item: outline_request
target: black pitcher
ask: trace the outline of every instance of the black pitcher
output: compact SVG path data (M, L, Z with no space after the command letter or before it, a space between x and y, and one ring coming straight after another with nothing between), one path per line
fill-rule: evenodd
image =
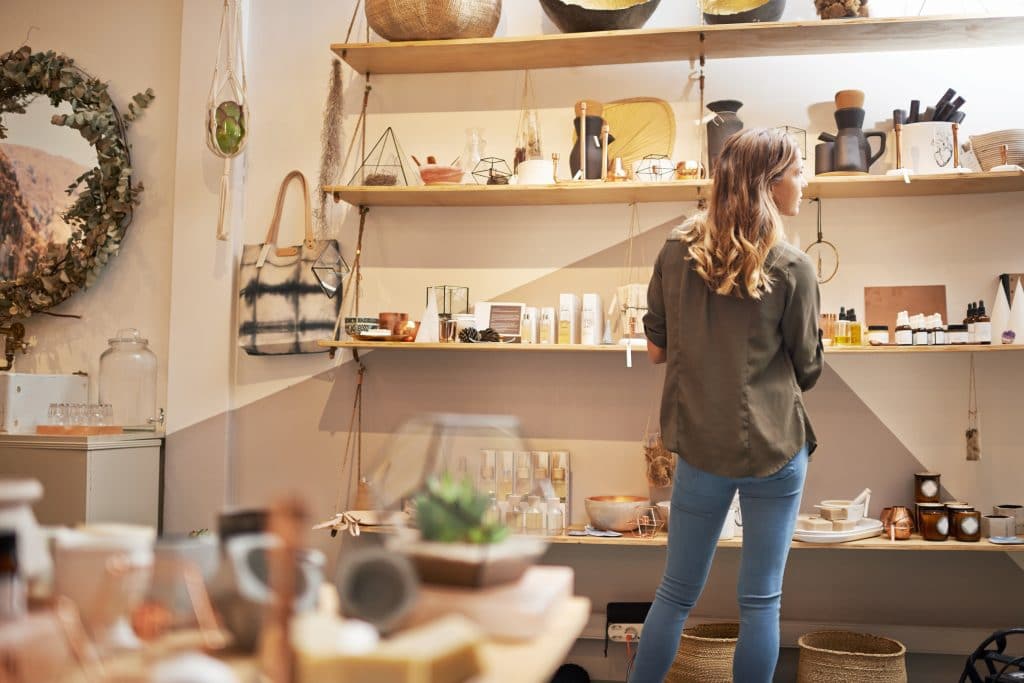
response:
M886 133L878 131L864 131L862 127L866 112L861 108L842 108L836 110L834 115L838 129L834 145L834 159L830 171L856 173L867 173L871 165L884 154L886 147ZM872 155L869 141L870 137L877 137L880 142L878 152Z
M602 175L602 161L603 153L601 147L601 131L605 122L603 118L599 116L587 115L586 120L585 142L586 156L586 179L600 179ZM578 138L570 154L570 168L573 178L580 169L580 142ZM573 121L574 130L579 132L580 120L577 116ZM614 137L609 133L608 140L609 144L614 141Z

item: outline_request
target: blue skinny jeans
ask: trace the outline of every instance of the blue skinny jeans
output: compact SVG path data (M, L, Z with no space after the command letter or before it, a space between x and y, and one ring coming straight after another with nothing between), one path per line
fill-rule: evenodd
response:
M798 512L807 468L808 452L806 446L777 472L766 477L724 478L699 470L678 459L672 496L666 569L652 606L645 621L630 683L660 683L668 672L677 651L683 625L704 588L724 519L738 488L743 525L742 557L738 585L740 632L733 663L733 680L737 683L771 683L779 653L779 622L783 575Z

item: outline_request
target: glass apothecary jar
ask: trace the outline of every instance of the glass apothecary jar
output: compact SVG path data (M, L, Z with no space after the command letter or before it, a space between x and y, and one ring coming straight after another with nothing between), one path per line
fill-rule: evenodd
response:
M157 358L148 346L148 340L142 337L136 328L119 329L115 336L108 340L109 348L101 354L99 364L99 402L113 405L113 424L127 428L154 429L160 422L157 406Z

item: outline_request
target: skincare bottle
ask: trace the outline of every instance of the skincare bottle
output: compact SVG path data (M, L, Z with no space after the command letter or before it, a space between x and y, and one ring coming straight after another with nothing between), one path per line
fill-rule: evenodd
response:
M513 491L514 479L514 456L513 451L500 451L498 454L498 467L497 471L498 479L498 484L497 493L499 500L506 500Z
M561 293L559 299L558 327L557 339L559 344L580 344L581 337L580 332L581 311L580 300L578 296L572 293Z
M528 507L524 514L525 516L525 526L527 534L541 535L545 533L545 514L541 509L539 503L539 496L533 495L528 498L529 502Z
M558 498L547 498L547 509L545 521L546 523L546 535L554 536L563 534L565 526L563 513L561 503Z
M585 293L582 300L581 331L580 335L582 344L595 346L602 344L602 339L604 324L603 316L604 312L600 295L596 293Z
M848 312L849 328L849 344L853 346L859 346L863 345L863 329L859 321L857 321L855 310L851 308Z
M942 322L941 314L935 313L932 317L933 341L934 345L946 345L947 343L946 332Z
M532 488L532 484L530 462L530 452L526 451L516 452L515 457L516 466L515 471L515 478L514 493L522 497L530 495Z
M485 524L497 524L503 522L502 513L495 494L492 491L489 496L489 503L487 508L484 513L483 520Z
M968 311L964 323L967 327L968 331L968 343L975 344L975 318L976 314L974 302L968 303Z
M539 330L538 309L535 307L525 307L522 318L522 343L527 344L534 344L539 342Z
M834 345L845 345L849 343L849 325L846 312L845 307L841 307L837 322L833 340Z
M493 450L481 450L480 456L477 485L478 490L489 492L496 492L495 469L496 452Z
M538 343L543 344L553 344L557 343L556 309L552 307L545 307L541 309L539 325L538 339Z
M981 344L991 344L992 339L991 318L987 313L983 301L979 301L976 311L975 326L975 342Z
M525 530L525 509L523 505L521 497L515 494L507 496L508 508L506 512L505 524L511 533L523 533Z
M907 311L900 311L897 316L895 331L895 344L902 346L904 345L909 346L913 344L913 333L910 326L909 315Z
M926 346L928 343L928 331L924 314L916 314L910 318L910 324L913 331L913 346Z
M533 470L533 481L537 484L545 480L550 479L549 468L549 453L545 451L533 451L531 455Z
M551 477L555 495L563 502L567 502L568 482L568 452L564 451L553 451L551 454Z

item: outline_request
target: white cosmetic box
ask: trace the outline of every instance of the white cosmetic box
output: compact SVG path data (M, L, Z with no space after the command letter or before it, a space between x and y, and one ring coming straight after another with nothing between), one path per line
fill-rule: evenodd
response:
M5 432L14 434L25 433L35 433L36 424L45 424L48 419L48 412L50 403L87 403L89 390L88 377L77 375L52 375L28 373L0 373L0 428Z

